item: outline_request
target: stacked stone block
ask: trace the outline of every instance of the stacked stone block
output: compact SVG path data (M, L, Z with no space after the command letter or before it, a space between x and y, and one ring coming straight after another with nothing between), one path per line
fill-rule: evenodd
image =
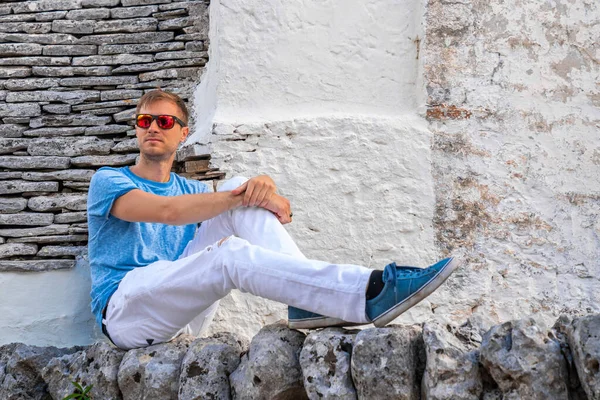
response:
M600 400L599 360L600 356L600 314L572 318L562 315L551 330L530 318L508 322L488 328L480 319L472 318L460 326L433 321L420 325L400 325L351 331L340 328L313 330L307 334L289 329L280 323L266 326L248 343L228 333L218 333L205 339L182 335L170 342L127 351L120 350L104 342L69 349L29 346L17 343L0 346L0 398L46 398L61 399L75 392L73 381L89 388L94 399L290 399L353 399L360 400L397 399L412 400L547 399Z
M124 166L134 164L138 155L133 118L137 101L145 92L159 87L189 100L208 59L208 1L136 0L40 0L3 2L0 6L0 147L0 271L33 271L70 268L74 266L74 258L85 250L87 244L86 195L91 177L102 166ZM222 174L210 168L207 149L196 144L180 151L174 170L190 178L209 180L220 178Z

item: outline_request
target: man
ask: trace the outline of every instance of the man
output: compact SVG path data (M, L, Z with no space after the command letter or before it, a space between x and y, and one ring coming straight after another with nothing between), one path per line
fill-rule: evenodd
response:
M155 90L144 95L139 101L136 112L136 134L140 151L139 163L132 167L99 169L91 181L88 199L89 245L92 279L92 309L104 333L120 348L129 349L167 341L183 332L197 334L210 322L220 299L236 289L290 305L288 315L290 328L313 328L336 325L355 325L373 323L377 326L385 325L438 288L459 264L455 259L446 259L426 269L388 265L384 271L374 271L358 265L342 265L306 259L283 227L293 218L288 200L276 193L275 183L267 175L249 179L235 178L227 181L218 193L209 193L204 183L182 178L170 172L177 148L189 134L187 108L177 95Z

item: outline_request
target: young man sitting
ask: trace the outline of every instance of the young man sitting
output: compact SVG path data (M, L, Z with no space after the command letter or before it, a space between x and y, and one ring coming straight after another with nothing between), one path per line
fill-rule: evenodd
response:
M143 95L137 106L136 134L140 151L139 163L132 167L102 168L92 177L88 197L89 246L92 280L92 309L104 333L120 348L131 349L167 341L181 333L198 334L210 321L220 299L236 289L289 305L289 327L294 328L312 328L373 323L377 326L383 326L430 294L445 281L458 265L456 258L445 259L427 268L399 267L392 262L382 272L357 265L344 265L306 259L283 226L293 220L289 201L276 193L275 183L267 175L248 179L234 178L224 183L219 192L209 193L206 184L183 178L171 172L177 148L188 136L188 112L183 101L176 95L156 90Z

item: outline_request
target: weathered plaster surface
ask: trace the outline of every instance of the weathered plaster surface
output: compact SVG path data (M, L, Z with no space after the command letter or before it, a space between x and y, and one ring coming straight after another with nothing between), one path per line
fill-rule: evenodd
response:
M282 120L304 115L311 115L335 112L386 115L397 115L415 107L414 90L417 73L416 47L414 41L419 34L421 19L415 13L419 1L346 1L340 0L285 2L274 0L260 2L236 0L221 0L220 6L218 46L220 50L217 120L231 121L264 120Z
M422 265L436 258L432 225L434 201L430 151L431 137L424 120L416 116L418 93L418 44L422 35L422 3L403 1L349 1L299 2L222 0L211 4L211 32L218 31L218 36L211 36L211 53L207 71L216 71L215 109L212 136L197 132L191 140L212 141L212 163L230 176L268 174L278 183L281 193L292 200L295 221L287 227L307 257L343 263L357 263L380 269L391 261ZM209 332L227 330L251 337L263 324L287 317L283 305L236 292L222 301ZM412 311L411 315L431 314L429 302ZM208 86L197 91L197 97L211 96Z
M363 117L327 117L298 119L291 121L275 121L264 124L245 124L235 128L229 125L216 125L215 136L219 138L212 155L214 164L226 166L230 174L250 175L259 170L287 183L279 185L281 193L293 200L294 222L287 227L293 236L303 243L302 250L310 257L325 257L330 261L343 263L358 262L377 265L388 260L390 252L408 250L424 257L428 252L414 246L414 241L426 241L433 236L430 219L433 206L433 193L430 184L430 160L427 156L430 138L423 122L415 118L383 118ZM413 259L413 255L397 253L402 263Z
M188 142L211 142L210 122L235 123L291 119L301 116L328 115L332 113L380 115L400 115L416 107L418 94L414 89L418 78L418 52L422 31L422 1L345 1L339 0L288 2L273 0L258 2L235 0L211 1L210 20L210 60L195 96L198 127Z
M335 116L239 125L216 124L214 132L212 162L231 175L269 174L279 183L280 193L291 200L295 221L286 227L307 257L341 263L359 264L381 269L393 259L399 263L424 265L436 258L432 220L435 203L431 177L430 136L423 120L415 117L380 117L376 116L346 117ZM207 334L228 329L241 335L252 336L264 324L287 317L284 305L235 292L223 301ZM404 321L421 321L432 313L430 301L426 301L405 315ZM431 298L442 302L444 290Z
M10 305L2 308L0 316L1 338L2 343L20 342L24 341L32 345L46 345L51 344L57 346L85 345L102 337L96 325L90 310L90 276L89 265L86 259L78 258L74 269L70 270L35 273L11 273L7 272L0 274L0 286L9 290L10 298L5 297Z
M436 257L432 219L434 208L434 196L431 177L430 136L423 120L416 118L365 116L343 117L335 116L239 125L215 125L212 162L232 175L252 176L261 173L270 175L279 183L280 193L291 200L295 219L287 228L307 257L341 263L359 264L381 269L393 259L399 263L423 265ZM217 313L211 332L227 329L250 336L259 327L258 322L286 317L285 307L250 296L235 293L237 301L225 300ZM426 302L408 315L417 316L430 313L430 304Z
M454 317L474 313L488 316L499 321L537 313L550 322L560 312L574 313L597 311L600 307L600 142L598 134L600 126L600 44L600 8L597 2L588 0L576 1L525 2L514 0L500 2L472 1L449 2L432 0L428 4L426 41L424 51L424 74L428 98L426 114L433 137L432 145L436 200L434 224L437 245L444 254L461 247L468 252L468 265L450 282L458 291L436 310Z
M301 56L282 69L280 64L276 26L293 38L294 32L270 2L269 11L225 6L222 10L225 22L235 16L235 32L224 23L220 38L222 79L218 91L214 141L215 164L233 174L271 173L294 202L296 219L289 229L309 256L362 263L381 268L386 256L415 265L456 251L466 253L466 263L437 294L405 316L405 320L448 319L458 321L472 314L496 322L536 314L550 324L559 313L597 312L600 302L600 143L597 136L600 125L599 59L600 11L595 1L524 2L513 0L497 4L480 1L430 1L426 7L426 32L417 62L407 43L402 57L386 59L387 66L366 62L359 73L351 68L356 58L342 60L346 53L319 53L319 46L330 46L336 34L323 35L309 66ZM405 200L426 201L432 184L435 209L428 218L425 211L414 216L388 199L396 193ZM386 134L381 148L369 147L381 139L378 132L399 128L383 115L421 114L429 122L426 131L416 117L400 122L406 134ZM386 75L377 68L405 68L408 61L414 64L404 81L387 80L395 89L381 91L376 77ZM397 174L398 162L407 164L413 155L431 166L431 175L425 172L412 180ZM369 46L369 37L387 43L376 35L364 34L352 50L367 55L374 47L386 52L385 45ZM274 319L271 308L252 298L249 308ZM340 110L357 110L371 121L347 119ZM234 315L239 303L227 300L221 314ZM256 34L268 41L267 50L253 46ZM323 81L345 79L341 86L318 85ZM411 138L395 150L388 149L404 137ZM427 146L414 145L425 137L432 137ZM431 225L418 236L413 227ZM311 18L309 33L321 26ZM224 317L214 328L229 327ZM379 217L386 221L384 228L374 223ZM379 251L387 245L396 247L386 253ZM420 19L418 4L413 4L413 10ZM406 18L390 12L391 19ZM381 163L377 171L365 169ZM315 220L324 222L313 231ZM395 7L376 3L389 11ZM246 60L256 60L244 70ZM332 32L340 29L332 23Z

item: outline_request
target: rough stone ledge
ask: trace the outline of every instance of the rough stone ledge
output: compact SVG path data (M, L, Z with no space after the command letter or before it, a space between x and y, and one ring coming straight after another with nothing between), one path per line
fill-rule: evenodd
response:
M475 317L460 326L435 321L413 326L396 325L359 331L331 328L306 333L290 330L282 323L266 326L248 344L228 333L219 333L207 338L196 339L185 334L170 342L124 352L105 342L68 349L30 346L14 343L0 347L0 398L43 398L61 399L73 392L72 380L85 386L93 385L91 392L94 399L150 398L163 399L399 399L563 399L600 400L600 314L572 318L562 315L554 326L548 329L530 318L488 327Z

